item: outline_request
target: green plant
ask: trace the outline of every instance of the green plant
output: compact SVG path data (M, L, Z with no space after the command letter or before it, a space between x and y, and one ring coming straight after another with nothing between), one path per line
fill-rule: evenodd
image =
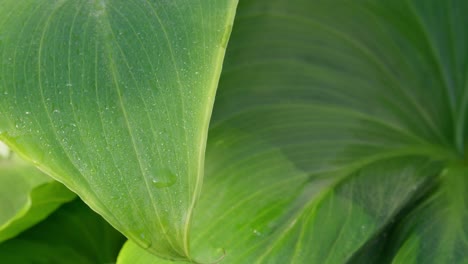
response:
M357 1L261 0L240 1L230 0L92 0L70 1L0 0L0 139L23 158L66 186L129 239L119 254L118 263L168 263L166 259L204 263L219 261L228 263L468 263L468 171L466 154L468 89L468 18L464 15L468 2L464 0L361 0ZM17 234L55 210L55 206L39 217L30 212L23 213L29 224L14 230ZM8 245L15 239L0 244L0 257L11 255ZM34 190L34 185L17 194L23 196ZM116 243L109 243L109 252L114 252ZM26 252L35 245L24 245ZM43 197L54 198L53 191ZM227 43L227 54L221 71Z

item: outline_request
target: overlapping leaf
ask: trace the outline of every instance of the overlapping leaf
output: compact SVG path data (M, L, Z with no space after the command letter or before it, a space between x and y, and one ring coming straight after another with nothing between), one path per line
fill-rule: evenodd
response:
M0 138L16 151L74 191L114 226L141 246L160 256L175 259L189 259L188 233L192 211L201 187L206 136L215 91L236 5L236 0L189 0L167 1L143 0L81 0L35 1L2 0L0 11Z
M466 121L468 90L466 83L468 20L459 10L468 10L467 2L462 0L440 1L311 1L307 0L281 1L251 0L240 3L217 96L207 150L205 184L194 219L192 244L197 255L213 260L213 255L224 256L223 263L345 263L350 261L380 260L373 263L465 263L468 253L466 210L468 173L463 160L467 132ZM127 243L119 257L119 263L166 263L143 253L133 243ZM443 169L452 162L464 164L455 171ZM382 246L371 248L376 240L383 241Z
M124 241L124 237L97 214L91 210L81 201L77 200L63 206L43 222L19 236L0 245L0 258L3 263L28 264L35 263L54 264L52 263L84 264L107 263L115 262L116 257L119 250Z
M0 243L15 236L45 218L62 204L75 198L75 195L64 186L41 172L29 164L19 159L16 155L9 153L9 150L0 141ZM2 156L2 153L7 155Z

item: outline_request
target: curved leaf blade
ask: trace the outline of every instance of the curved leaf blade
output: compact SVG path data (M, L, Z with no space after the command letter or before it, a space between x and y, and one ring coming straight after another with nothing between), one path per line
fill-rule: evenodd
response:
M1 58L0 107L0 138L21 154L74 191L114 226L128 237L159 256L175 259L190 259L188 233L192 211L200 190L203 174L204 151L208 124L226 45L236 6L236 0L202 1L193 6L193 1L104 0L90 1L17 1L7 0L2 2L0 13Z

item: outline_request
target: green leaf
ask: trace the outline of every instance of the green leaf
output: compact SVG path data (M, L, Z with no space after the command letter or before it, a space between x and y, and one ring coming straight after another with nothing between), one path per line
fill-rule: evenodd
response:
M70 192L67 188L20 159L16 155L9 153L9 150L0 141L0 152L9 156L0 156L0 243L17 235L21 232L41 221L58 208L62 204L71 200L75 197L74 193Z
M123 243L125 238L98 215L87 207L84 203L77 199L77 200L63 206L43 222L14 239L8 241L0 245L0 258L4 263L27 264L53 264L57 263L78 264L114 263L118 252Z
M461 10L468 10L468 2L462 0L368 1L253 0L240 2L216 100L207 147L205 184L194 217L192 246L196 255L205 260L214 260L208 256L224 254L223 263L345 263L355 261L358 255L368 252L367 260L375 257L381 261L363 261L357 263L466 263L468 249L467 238L466 202L468 197L466 154L468 89L466 82L468 58L467 41L468 18ZM144 253L131 242L127 242L119 256L118 264L137 263L170 263ZM377 238L384 240L384 246L375 251L367 251ZM448 167L464 159L465 163L455 173Z
M204 153L208 127L216 88L237 2L236 0L206 0L194 2L190 0L165 1L147 0L65 0L47 1L25 0L3 0L0 15L0 137L13 149L74 191L89 205L126 236L156 255L173 259L190 259L188 240L192 211L200 191L203 175Z

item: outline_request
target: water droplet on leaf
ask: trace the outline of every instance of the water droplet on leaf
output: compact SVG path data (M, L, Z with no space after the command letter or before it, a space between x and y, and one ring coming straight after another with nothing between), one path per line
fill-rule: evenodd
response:
M162 188L169 187L175 184L177 180L177 177L171 170L167 169L161 169L156 171L155 175L153 175L152 181L153 185L157 188Z
M261 232L257 231L259 230L254 229L253 232L256 236L261 236L262 235Z
M142 244L140 244L143 248L147 249L147 248L151 247L152 243L151 241L147 241L146 239L146 235L144 233L140 233L140 239L141 237L140 243Z

